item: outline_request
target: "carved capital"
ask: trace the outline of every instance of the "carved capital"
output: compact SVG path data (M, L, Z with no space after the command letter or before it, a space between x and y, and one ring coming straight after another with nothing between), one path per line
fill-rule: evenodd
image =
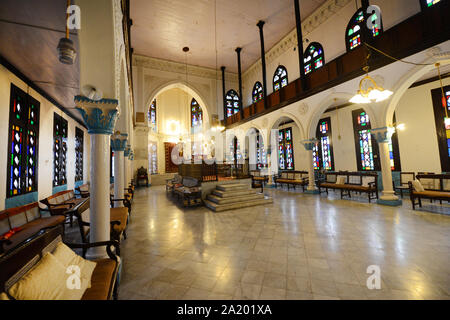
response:
M125 151L126 146L127 144L128 134L121 134L118 130L111 138L111 147L113 151Z
M387 143L391 141L392 136L395 132L395 128L391 127L382 127L384 128L380 128L372 129L371 132L374 137L378 143Z
M76 105L76 109L80 112L84 122L88 129L88 134L99 134L112 135L113 133L118 115L118 100L112 99L103 99L95 101L83 96L75 96L74 100Z
M301 142L304 146L307 151L312 151L316 144L317 144L318 140L314 138L315 139L304 140Z

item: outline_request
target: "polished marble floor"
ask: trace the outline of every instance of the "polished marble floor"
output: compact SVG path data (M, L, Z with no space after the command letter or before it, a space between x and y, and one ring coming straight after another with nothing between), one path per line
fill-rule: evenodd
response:
M359 200L341 200L331 192L329 196L306 195L300 192L269 189L265 191L275 199L272 205L242 209L215 214L204 207L184 210L167 197L163 186L136 190L127 240L122 243L123 266L119 299L312 299L450 299L450 215L450 207L426 204L425 209L433 212L411 210L410 202L406 200L402 208L392 208L368 203L364 197ZM369 290L366 284L368 277L367 268L372 265L380 266L381 275L381 290Z

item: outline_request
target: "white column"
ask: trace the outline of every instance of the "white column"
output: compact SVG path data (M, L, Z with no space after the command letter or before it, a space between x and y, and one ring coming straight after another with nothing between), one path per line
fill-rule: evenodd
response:
M108 155L110 152L110 136L103 134L91 134L91 162L90 173L91 177L90 192L90 242L100 242L110 240L110 201L109 197L110 189L110 161ZM105 248L92 248L88 252L89 257L101 257L105 255Z
M314 167L313 162L313 149L317 142L317 139L311 139L307 140L301 141L304 146L306 151L307 151L308 163L308 176L309 184L306 192L304 193L315 194L319 193L315 183Z
M124 151L125 151L128 134L122 134L118 131L111 137L112 149L114 152L114 199L124 199L124 190L125 186L124 183L125 179L124 170ZM123 202L119 201L113 203L115 207L123 207Z
M378 143L379 147L381 168L383 187L382 195L379 197L378 204L394 206L398 206L402 204L402 201L395 194L392 183L392 174L390 162L389 145L392 136L395 131L395 128L390 127L381 128L373 129L371 131Z
M90 242L110 241L110 141L110 137L113 132L117 117L118 109L117 111L118 101L111 99L104 99L97 101L81 96L75 96L76 108L80 113L91 137L91 150L90 173L91 178L90 191ZM91 258L101 258L106 256L106 251L105 247L99 247L88 250L88 256Z

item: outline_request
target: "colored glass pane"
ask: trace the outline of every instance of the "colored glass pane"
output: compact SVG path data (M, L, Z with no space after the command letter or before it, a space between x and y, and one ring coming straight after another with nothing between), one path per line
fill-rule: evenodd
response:
M277 91L283 87L285 87L288 83L287 71L285 67L283 66L279 66L276 70L273 79L273 85L274 91Z

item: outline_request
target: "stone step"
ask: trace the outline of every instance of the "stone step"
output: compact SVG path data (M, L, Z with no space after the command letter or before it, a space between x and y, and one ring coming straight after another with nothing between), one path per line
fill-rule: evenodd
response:
M245 190L249 189L249 185L243 184L226 184L222 185L218 185L216 186L216 190L225 191L234 191Z
M252 193L254 194L242 195L235 197L230 197L224 198L214 195L208 195L207 198L208 200L218 204L225 204L243 202L254 200L264 199L264 195L259 193Z
M255 191L250 189L244 189L236 191L227 191L217 190L217 189L213 191L213 195L223 198L237 197L245 195L251 195L255 193Z
M273 199L268 197L267 198L256 200L242 202L227 204L218 204L209 200L204 200L204 203L206 207L215 212L220 212L230 210L243 208L256 206L263 205L267 205L273 203Z

